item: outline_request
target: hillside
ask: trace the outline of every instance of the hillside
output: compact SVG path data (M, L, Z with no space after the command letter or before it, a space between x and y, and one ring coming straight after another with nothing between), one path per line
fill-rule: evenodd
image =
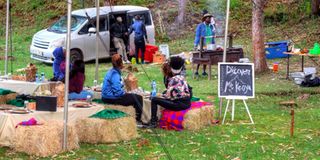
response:
M157 38L157 42L167 42L171 40L176 40L169 43L178 43L179 47L174 52L180 52L188 49L182 49L192 47L191 41L192 41L196 24L200 22L201 12L204 8L215 15L217 21L221 22L219 34L223 34L223 25L225 17L225 4L218 0L210 0L190 1L187 5L186 18L183 26L177 25L175 23L176 16L178 15L178 1L162 0L157 1L133 0L123 0L116 3L121 4L125 4L142 5L148 7L152 10L153 18L156 26ZM310 46L315 42L319 41L320 29L320 24L319 17L312 17L310 12L310 2L307 0L298 1L294 0L270 0L265 10L265 41L273 41L287 39L291 39L299 46L303 47ZM39 30L48 26L54 21L66 13L66 5L65 1L16 0L12 0L13 43L18 45L20 40L26 43L31 43L32 35ZM251 40L251 0L231 0L230 23L230 33L236 34L236 43L245 47L248 53L250 52ZM0 49L2 52L4 48L5 26L5 11L6 7L5 0L0 0L0 11L1 15L0 20L2 27L0 27ZM82 8L80 1L73 1L73 9L77 9ZM95 3L84 1L83 7L93 7ZM15 52L23 53L27 54L28 49L22 50L15 50ZM15 44L13 48L18 48Z

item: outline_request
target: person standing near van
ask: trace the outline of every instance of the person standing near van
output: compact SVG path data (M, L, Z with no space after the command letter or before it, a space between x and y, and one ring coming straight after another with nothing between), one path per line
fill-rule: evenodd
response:
M124 63L130 63L127 56L125 43L124 42L124 38L127 34L128 36L127 30L125 26L122 21L122 19L121 17L117 17L116 20L117 22L113 24L112 25L110 29L110 33L113 38L113 42L115 47L116 47L117 51L117 53L121 55Z
M130 30L129 34L131 34L134 30L135 34L134 38L135 50L135 56L137 64L139 64L140 63L138 58L139 52L140 49L141 51L141 63L144 64L144 60L145 46L145 41L149 44L147 36L146 28L143 21L141 19L139 15L136 15L134 19L135 20L131 27L130 26Z
M203 46L207 46L209 44L215 44L215 42L214 37L210 37L208 36L213 36L215 35L214 31L214 27L211 23L211 18L214 17L210 14L205 14L202 18L202 23L198 24L197 29L196 27L196 32L194 44L194 50L197 50L200 43L201 38L203 37L207 37L209 38L204 38L203 45ZM206 68L206 65L203 65L203 71L202 75L205 76L209 75L205 72ZM200 66L198 63L195 75L198 75L198 71Z

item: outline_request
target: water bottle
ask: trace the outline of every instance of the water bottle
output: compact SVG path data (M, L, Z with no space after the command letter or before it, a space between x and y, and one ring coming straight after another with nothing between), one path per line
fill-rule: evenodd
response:
M87 103L91 104L92 101L91 96L92 95L87 95L86 99Z
M39 83L39 76L37 72L36 76L36 80L35 78L36 83Z
M26 109L28 106L29 102L28 101L24 101L24 108Z
M98 83L97 80L94 80L93 83L93 87L97 87Z
M41 82L45 82L45 75L43 71L41 74Z
M151 92L150 98L156 97L157 91L156 87L156 83L154 79L151 84L152 91Z

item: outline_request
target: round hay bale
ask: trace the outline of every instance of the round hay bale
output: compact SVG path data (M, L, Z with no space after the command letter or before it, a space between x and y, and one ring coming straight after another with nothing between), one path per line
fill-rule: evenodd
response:
M133 117L137 116L136 115L135 110L133 106L129 106L115 105L105 105L105 109L113 109L118 110L124 112Z
M209 105L211 106L203 106L203 107L190 110L184 115L183 125L184 129L191 130L198 130L206 126L211 124L213 122L211 122L214 118L214 109L215 109L213 105Z
M90 143L94 144L99 143L113 143L123 141L128 141L137 138L138 136L136 125L136 121L135 118L130 116L131 117L126 117L114 119L108 119L90 118L78 119L76 122L75 127L77 131L79 137L79 141L82 142Z
M17 126L13 140L13 144L12 146L15 151L20 152L24 152L30 155L34 155L44 157L51 156L63 152L63 121L48 121L42 125L30 126ZM79 148L79 141L74 126L68 124L68 136L67 134L68 141L67 146L67 150L71 150Z

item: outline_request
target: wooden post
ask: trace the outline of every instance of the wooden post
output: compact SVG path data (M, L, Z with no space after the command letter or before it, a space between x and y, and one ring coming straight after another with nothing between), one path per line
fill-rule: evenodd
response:
M291 109L291 127L290 131L291 137L293 137L294 131L294 108L292 104Z

